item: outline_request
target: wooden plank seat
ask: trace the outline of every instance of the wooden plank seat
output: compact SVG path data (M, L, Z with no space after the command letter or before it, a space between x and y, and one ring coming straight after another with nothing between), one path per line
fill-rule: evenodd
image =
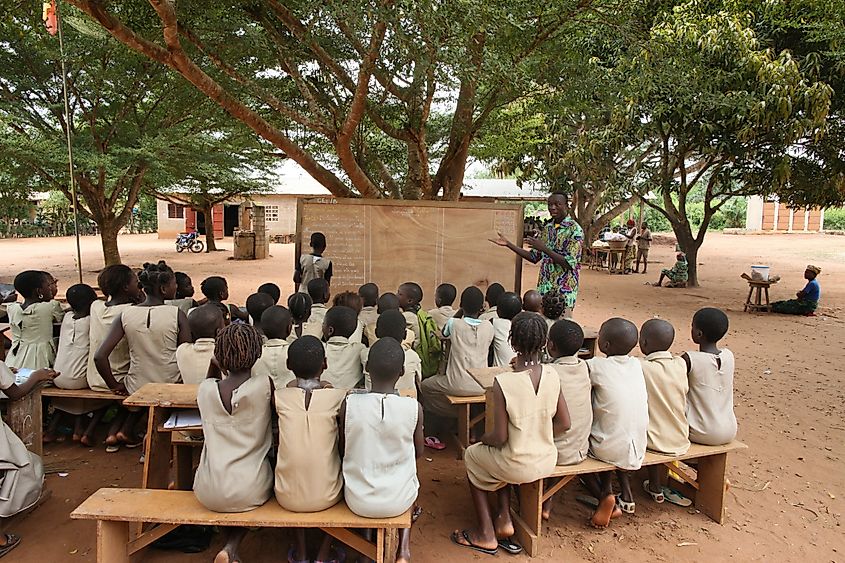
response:
M471 444L471 432L475 426L484 422L485 418L485 411L484 407L486 399L485 395L469 396L466 397L447 395L448 402L457 408L458 414L457 455L457 459L462 459L464 450ZM473 405L482 405L475 408L481 411L473 416L472 412Z
M89 389L63 389L55 387L44 387L41 391L42 397L56 398L75 399L112 400L121 402L127 397L110 392L96 391Z
M71 513L71 519L97 520L97 561L101 563L128 563L133 555L178 526L186 524L216 526L293 528L319 528L377 563L394 562L398 543L398 529L411 526L411 510L397 517L377 519L364 518L353 514L343 501L324 511L313 513L296 513L285 510L272 498L261 507L242 513L219 513L211 511L202 506L191 491L114 488L102 488L95 492ZM136 538L130 538L130 523L150 523L155 525ZM355 533L353 529L376 529L374 543Z
M653 465L663 465L665 471L670 471L687 484L684 491L694 502L697 509L719 524L723 523L725 510L727 453L747 449L746 445L736 440L726 445L716 446L692 445L687 453L679 456L669 456L647 451L642 467ZM542 533L542 504L578 476L616 470L615 466L589 457L578 465L558 466L548 478L519 486L519 510L514 510L513 517L516 537L529 555L534 556L539 550L539 543ZM693 469L680 461L697 460L697 467Z

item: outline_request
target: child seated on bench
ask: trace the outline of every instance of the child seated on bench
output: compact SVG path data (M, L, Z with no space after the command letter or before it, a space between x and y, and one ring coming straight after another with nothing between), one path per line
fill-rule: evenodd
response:
M182 343L177 349L176 358L182 382L188 384L199 384L207 377L211 361L213 357L216 336L225 326L224 316L221 310L213 304L206 304L195 309L187 319L191 330L193 342Z
M360 317L363 306L363 299L355 292L346 291L336 295L333 300L333 306L345 306L350 308L356 312L356 329L349 338L350 342L362 343L365 327L363 322Z
M689 437L692 442L712 446L727 444L736 438L737 423L734 411L733 398L734 354L726 348L718 348L717 344L727 333L729 326L728 316L722 311L715 308L704 308L696 312L692 320L692 337L694 342L699 345L699 351L689 351L682 355L687 367L689 386L686 414L689 425Z
M321 378L337 389L353 389L362 385L363 375L363 367L361 356L366 347L359 342L352 342L348 339L353 333L357 325L357 315L353 309L343 306L334 306L327 312L323 326L323 339L325 343L327 367Z
M421 286L414 282L405 282L399 286L396 294L399 301L399 306L406 320L407 328L413 332L414 336L414 341L411 348L416 349L420 342L421 337L418 313L420 310L423 297L423 292Z
M622 494L616 497L612 494L611 481L613 472L600 473L598 486L592 491L599 500L599 505L592 518L593 526L601 528L608 526L612 518L620 516L622 512L633 514L635 509L628 471L636 471L641 467L646 451L648 419L648 401L642 368L639 361L628 354L638 343L638 331L634 324L622 318L612 318L601 325L598 340L598 347L607 357L592 358L587 361L592 387L593 422L590 439L590 454L597 459L615 465Z
M419 489L416 460L423 452L422 408L414 398L398 396L396 384L402 374L405 356L401 345L394 338L382 338L371 348L367 365L373 388L367 393L354 392L347 396L341 408L339 419L345 500L351 511L360 516L370 518L386 518L402 515L415 504ZM401 529L396 561L410 562L410 529Z
M498 311L498 301L505 292L504 287L499 283L496 282L489 285L485 293L486 310L479 316L479 319L484 320L491 321L495 318L499 318Z
M565 300L559 296L553 293L548 293L542 296L542 313L549 329L556 321L560 320L566 311Z
M378 338L392 338L401 344L405 355L404 366L404 372L397 382L396 387L399 391L410 392L410 396L417 398L417 387L421 380L421 361L417 353L411 349L409 343L401 342L406 334L406 325L404 317L399 311L391 310L380 315L377 320L376 333ZM369 349L364 349L362 353L362 362L365 367L365 389L371 389L371 381L369 373L366 369L369 353Z
M274 304L271 296L264 293L254 293L247 298L245 304L252 326L256 328L262 336L262 340L266 341L261 321L263 313Z
M195 292L191 279L186 273L180 272L175 272L177 287L175 298L171 300L167 300L165 304L176 306L186 314L192 309L199 306L197 302L193 299Z
M245 324L239 323L229 325L219 332L216 340L213 365L218 376L221 371L226 374L223 379L211 378L205 380L199 385L197 401L202 420L204 443L194 482L193 489L198 501L211 511L226 513L245 512L261 506L272 496L274 479L268 454L272 447L271 419L272 415L272 384L268 377L251 377L251 370L261 354L262 346L261 337L255 328ZM225 527L226 544L216 557L216 563L240 561L238 550L247 528Z
M394 310L402 312L399 306L399 300L396 294L391 292L386 292L379 297L377 301L377 314L380 315L389 310ZM368 346L373 346L378 339L376 335L376 323L365 326L365 336L368 341ZM405 339L402 344L407 347L412 348L414 343L415 338L414 333L411 329L406 327Z
M376 284L370 282L359 287L358 294L362 300L362 308L359 314L359 319L365 328L365 334L368 327L376 322L378 316L377 303L379 296L379 289ZM370 345L375 342L371 343L365 342L365 344Z
M229 298L229 294L228 283L226 279L220 276L210 276L201 282L201 290L208 303L216 304L223 310L226 323L232 322L238 320L244 322L248 322L249 318L248 314L235 305L225 303Z
M436 308L428 311L430 316L433 318L440 331L442 332L448 319L452 318L456 312L453 306L455 300L457 296L457 291L455 286L449 283L445 283L440 285L436 288L435 295L435 304Z
M346 396L346 390L332 388L330 384L320 379L326 365L325 351L322 343L313 336L306 335L291 343L285 366L296 377L284 387L276 388L274 396L279 423L279 442L275 473L275 496L281 507L294 512L318 512L334 506L342 498L343 484L340 455L338 449L338 416L341 404ZM308 561L305 528L297 528L297 545L288 552L288 561ZM317 561L330 561L331 536L326 535L316 557Z
M261 356L253 368L253 376L268 376L272 381L275 389L281 389L288 385L294 378L294 374L287 366L290 345L287 340L292 328L292 318L288 309L280 306L273 306L265 310L261 318L261 323L264 328L264 335L267 339L264 343Z
M66 313L62 323L58 348L54 368L60 374L52 381L56 387L64 389L88 389L87 370L89 354L90 317L91 305L97 298L94 289L84 283L71 286L67 291L66 297L72 311ZM94 435L100 416L93 416L84 427L85 419L82 415L92 411L90 401L81 401L73 399L54 399L52 403L55 410L43 439L44 443L57 440L57 430L66 413L74 416L73 442L80 442L87 447L93 445Z
M266 282L257 288L257 293L263 293L268 295L271 297L273 305L278 305L278 303L281 298L281 290L277 284L270 282Z
M288 309L292 315L293 326L290 334L287 339L289 344L304 334L305 326L311 316L312 306L312 299L308 294L300 292L296 292L287 299ZM313 335L319 338L321 335Z
M522 299L523 307L524 311L542 314L542 310L543 296L536 290L532 289L525 292Z
M329 283L324 278L318 278L310 281L307 286L307 292L310 297L312 302L310 315L307 321L303 325L302 334L308 334L321 339L323 333L322 330L324 320L328 310L327 304L330 300L331 294Z
M494 328L494 337L492 347L492 366L508 367L516 354L510 344L509 340L511 328L511 322L514 317L522 311L522 304L521 300L517 294L513 292L504 292L499 298L496 309L496 316L490 319Z
M7 306L12 344L9 354L7 364L9 368L25 368L34 370L52 367L56 356L56 347L53 334L53 323L62 321L64 313L59 302L54 299L57 292L56 282L52 275L43 271L30 270L19 273L14 280L14 288L24 299L23 303L11 303Z
M547 340L547 330L544 318L534 313L521 313L512 320L511 344L517 353L513 371L495 376L493 388L493 425L485 433L480 442L469 446L464 456L470 491L477 516L477 528L453 531L451 539L455 544L489 554L495 554L499 547L512 554L520 553L523 549L511 540L515 530L510 515L510 484L525 484L544 478L553 471L558 457L553 435L565 432L570 426L567 403L562 393L558 374L550 366L541 364L541 356ZM497 512L494 520L487 494L496 492Z
M645 322L641 328L639 346L645 358L640 359L647 391L649 419L647 434L647 448L652 451L669 455L682 455L690 448L689 427L685 414L688 386L685 362L682 358L674 356L669 351L674 339L675 333L673 326L667 321L660 319L652 319ZM649 479L643 483L643 488L655 502L663 503L667 496L674 502L681 497L671 493L662 481L663 472L658 464L648 467Z

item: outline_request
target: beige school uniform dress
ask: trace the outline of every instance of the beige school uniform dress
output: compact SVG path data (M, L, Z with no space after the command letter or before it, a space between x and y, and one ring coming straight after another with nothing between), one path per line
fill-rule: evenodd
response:
M316 256L312 254L304 254L300 256L299 262L301 274L301 281L299 287L299 292L308 293L307 289L308 283L314 279L323 278L331 265L331 260L323 256Z
M178 346L176 353L176 359L178 368L181 375L182 382L188 384L198 384L205 380L207 376L210 364L214 354L215 338L199 338L193 343L184 343Z
M456 311L451 305L445 305L428 311L429 315L432 317L441 333L443 330L447 321L455 315Z
M326 388L313 390L309 404L305 406L306 393L302 388L276 388L275 401L279 422L279 443L275 474L275 496L280 505L285 509L296 512L314 512L324 510L334 505L342 498L343 484L340 456L338 450L338 430L337 417L342 403L347 394L346 390Z
M91 317L87 316L79 319L74 319L74 312L68 312L62 322L59 344L53 369L61 374L52 380L54 386L64 389L88 389L87 372L90 349L89 342ZM94 410L100 406L100 401L64 399L54 398L51 402L55 409L75 415L83 414Z
M88 385L94 391L111 391L98 372L94 363L94 355L110 331L113 322L121 316L122 312L130 308L132 304L123 304L107 307L104 301L93 301L91 306L90 337L90 350L87 375ZM128 342L125 337L119 342L109 356L109 361L114 378L118 382L123 381L129 369L130 362Z
M509 484L520 484L532 482L547 476L552 472L556 464L557 456L553 433L553 418L556 413L561 390L559 376L549 365L543 365L539 384L536 393L529 372L508 373L495 376L505 398L508 417L508 440L500 449L480 443L473 444L466 449L464 457L468 478L476 488L486 491L496 491Z
M638 359L626 355L594 358L587 361L589 367L592 390L593 420L590 439L590 454L595 458L625 470L636 470L640 468L644 459L647 442L648 416L648 397L641 365Z
M494 319L499 318L497 311L497 306L493 306L479 316L479 320L487 321L491 321Z
M179 299L169 300L165 300L165 304L175 306L187 315L195 306L194 298L181 298Z
M21 303L9 303L7 309L12 345L6 361L9 368L25 368L34 370L52 367L56 356L56 343L53 336L53 322L62 322L64 314L58 301L54 301L34 303L23 310Z
M412 331L414 338L412 346L415 350L421 339L420 332L419 319L416 312L411 311L402 311L406 321L406 329Z
M349 340L351 342L362 343L365 329L365 325L359 318L357 321L357 325L355 331L350 335Z
M263 347L261 356L252 369L252 375L269 377L273 382L274 388L278 390L284 388L291 381L295 379L295 375L287 368L287 364L289 344L286 340L276 339L268 339Z
M424 379L420 387L423 397L423 404L426 410L438 416L456 418L455 410L449 402L446 395L461 396L475 396L484 394L484 389L468 374L468 369L487 367L488 352L494 336L492 323L474 319L454 318L449 321L444 329L444 334L451 344L445 375L437 375Z
M364 306L359 314L359 319L365 326L376 323L378 317L377 306Z
M403 344L404 355L405 354L403 375L397 381L396 386L396 390L402 392L404 396L417 397L417 385L421 382L422 374L421 360L417 352L407 347ZM361 361L364 367L365 389L371 390L371 383L370 376L367 370L367 364L370 348L365 348L361 354Z
M272 418L270 379L261 377L251 377L234 390L231 401L232 413L227 412L221 398L217 380L207 378L199 386L197 402L201 414L204 439L204 445L195 477L193 489L199 502L210 510L218 512L245 512L262 505L272 496L274 479L273 473L268 455L272 446L271 416Z
M41 458L27 449L21 439L0 419L0 518L10 517L33 506L40 498L44 480L43 468ZM15 376L3 361L0 361L0 390L4 391L15 384Z
M691 366L688 376L689 386L686 413L689 426L689 437L692 442L707 445L721 445L729 443L736 438L737 423L734 411L733 398L733 384L735 361L733 352L723 347L718 355L694 351L687 352Z
M344 498L351 511L360 516L370 518L383 518L399 516L411 508L417 497L419 486L417 475L414 435L418 421L419 407L415 399L396 395L372 393L351 393L346 400L345 422L345 449L342 467L344 482Z
M690 446L688 425L685 412L688 387L685 361L680 357L673 357L669 351L657 351L640 360L648 395L648 409L649 419L647 435L647 446L649 450L672 455L680 455L686 453Z
M302 336L309 335L314 336L319 339L321 339L323 335L323 323L328 309L325 304L317 303L318 304L313 304L311 314L307 321L302 326Z
M362 352L367 348L361 343L350 342L348 338L339 336L332 336L325 344L327 368L321 376L321 380L328 382L337 389L352 389L361 386L363 378Z
M178 308L167 304L150 307L133 306L123 311L121 319L129 347L130 363L129 370L124 381L127 390L131 395L147 383L179 383L181 378L176 358L178 331Z
M511 320L496 317L491 320L494 329L493 350L493 354L494 366L505 367L509 366L512 359L516 357L516 353L511 346L509 339L511 327Z
M557 449L557 465L572 465L577 464L585 460L589 451L589 441L593 419L593 414L591 400L591 382L586 362L576 356L556 358L550 366L556 371L559 378L562 393L567 403L571 424L569 430L555 437L555 445Z

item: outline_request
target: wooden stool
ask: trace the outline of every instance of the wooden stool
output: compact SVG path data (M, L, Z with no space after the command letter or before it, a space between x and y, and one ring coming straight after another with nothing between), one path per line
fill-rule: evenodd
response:
M769 299L769 289L773 282L768 281L748 280L749 287L749 291L744 308L744 311L763 311L771 312L771 305ZM765 304L762 303L762 297L763 291L765 294ZM752 294L754 294L754 299L752 302Z

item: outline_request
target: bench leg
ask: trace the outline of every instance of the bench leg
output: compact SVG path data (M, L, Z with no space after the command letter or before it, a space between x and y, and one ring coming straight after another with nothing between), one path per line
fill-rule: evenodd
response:
M97 563L129 563L130 561L127 548L129 539L129 525L125 522L97 521Z
M519 486L519 512L512 515L516 537L529 556L535 556L539 549L539 538L541 534L542 520L543 479Z
M163 408L151 407L149 415L145 445L145 457L142 484L142 488L149 489L168 489L170 478L171 432L158 432L158 427L168 419L168 409Z
M13 401L9 401L9 425L11 429L21 440L27 449L40 457L43 455L42 428L42 414L41 389L38 387L25 396Z
M191 445L180 445L173 446L174 452L174 464L176 468L176 490L192 490L194 474L193 467L193 453L194 447Z
M397 528L384 529L385 538L384 541L384 547L383 551L385 563L395 563L399 544L399 532Z
M719 524L723 524L725 503L725 484L727 453L712 455L698 459L697 473L698 489L695 500L695 507Z
M470 433L471 429L470 424L470 419L471 415L470 404L458 404L458 433L457 437L458 445L458 450L456 459L463 460L463 453L470 443Z
M376 530L376 544L371 542L347 528L339 528L321 527L321 530L357 551L365 557L376 561L380 563L384 560L384 529L380 529Z

